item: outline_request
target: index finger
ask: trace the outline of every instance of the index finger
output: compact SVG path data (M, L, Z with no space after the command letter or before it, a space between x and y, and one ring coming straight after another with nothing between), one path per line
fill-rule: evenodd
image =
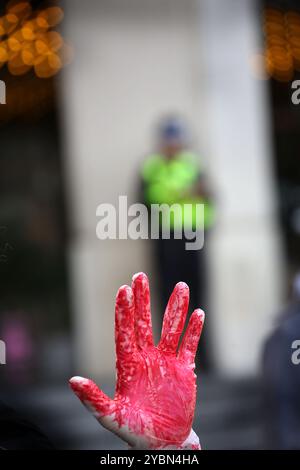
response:
M178 358L184 361L189 365L194 365L195 357L196 353L204 322L205 316L204 312L200 309L196 309L192 314L190 319L178 353Z
M185 282L178 282L176 285L169 300L164 316L161 338L158 348L162 350L168 352L176 353L179 341L184 325L189 303L189 288Z

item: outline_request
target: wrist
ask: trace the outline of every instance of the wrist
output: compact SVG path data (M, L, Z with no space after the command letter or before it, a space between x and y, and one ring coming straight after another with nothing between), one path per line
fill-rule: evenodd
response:
M163 441L160 446L156 438L156 445L147 445L144 439L137 440L135 446L129 446L129 450L146 450L144 449L153 450L201 450L201 446L200 443L199 438L192 428L186 440L179 444L172 444L168 445L167 442Z
M167 446L163 448L166 450L172 450L170 449L177 450L201 450L201 446L200 443L199 438L193 429L191 429L191 431L189 435L185 441L181 444L177 446Z

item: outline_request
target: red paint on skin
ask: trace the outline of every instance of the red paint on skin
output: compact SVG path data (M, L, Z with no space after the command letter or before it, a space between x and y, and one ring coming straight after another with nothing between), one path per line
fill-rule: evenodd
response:
M161 339L158 346L161 351L169 352L175 354L178 346L179 341L184 325L188 309L189 299L189 287L183 282L176 283L176 285L171 295L164 315Z
M200 310L195 310L192 315L177 356L178 343L183 329L188 308L189 296L188 286L182 282L177 284L171 296L165 313L160 343L156 348L153 343L150 308L150 296L148 280L146 274L140 273L133 277L132 288L124 285L119 289L116 299L116 315L115 324L117 381L114 401L108 397L90 380L75 378L70 381L71 387L81 400L95 411L100 422L105 417L111 417L111 421L116 424L116 433L132 445L142 437L148 448L163 448L170 445L180 448L191 432L196 400L196 377L194 373L194 359L204 320L204 313ZM197 444L192 444L191 448L199 448Z
M180 359L186 363L193 365L195 357L197 350L199 340L203 326L204 320L204 313L201 309L196 309L192 314L185 334L182 341L178 354L179 359Z
M134 296L136 313L135 318L135 331L137 344L140 348L144 348L149 347L154 345L153 341L152 326L151 314L150 301L150 294L149 283L147 277L144 273L139 273L133 276L132 285Z

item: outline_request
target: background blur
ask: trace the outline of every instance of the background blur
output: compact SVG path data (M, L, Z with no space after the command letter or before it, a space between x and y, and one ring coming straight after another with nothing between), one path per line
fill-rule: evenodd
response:
M145 156L155 148L155 126L162 116L174 111L185 118L191 130L194 147L205 161L206 170L216 198L217 220L206 247L209 265L210 307L206 325L206 351L212 365L209 371L199 376L199 391L195 427L204 448L264 448L268 446L265 438L261 386L262 349L288 296L290 282L300 262L300 211L299 108L291 102L291 81L299 78L300 20L296 1L210 0L75 0L42 2L1 1L0 24L0 79L6 83L6 104L0 105L0 336L7 344L7 364L0 366L0 397L16 408L20 408L50 436L58 447L92 449L119 448L124 445L99 426L69 391L67 380L72 375L92 376L111 395L114 385L114 298L119 285L130 282L133 273L144 270L150 277L153 314L157 339L160 326L156 300L157 285L155 268L147 240L101 240L96 237L96 208L103 201L118 205L118 195L128 195L130 203L137 201L140 168Z

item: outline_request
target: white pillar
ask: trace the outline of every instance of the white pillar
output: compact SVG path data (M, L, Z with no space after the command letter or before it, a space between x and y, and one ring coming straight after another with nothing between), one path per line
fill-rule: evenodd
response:
M258 371L262 344L273 323L274 316L281 304L282 280L282 264L278 229L275 218L275 197L272 170L267 87L266 83L257 79L252 75L250 64L252 55L259 51L260 19L255 10L256 2L251 0L199 0L200 47L202 66L201 82L206 100L205 112L206 142L210 172L215 184L219 213L217 225L213 233L210 247L212 316L211 345L217 369L224 374L246 375Z

